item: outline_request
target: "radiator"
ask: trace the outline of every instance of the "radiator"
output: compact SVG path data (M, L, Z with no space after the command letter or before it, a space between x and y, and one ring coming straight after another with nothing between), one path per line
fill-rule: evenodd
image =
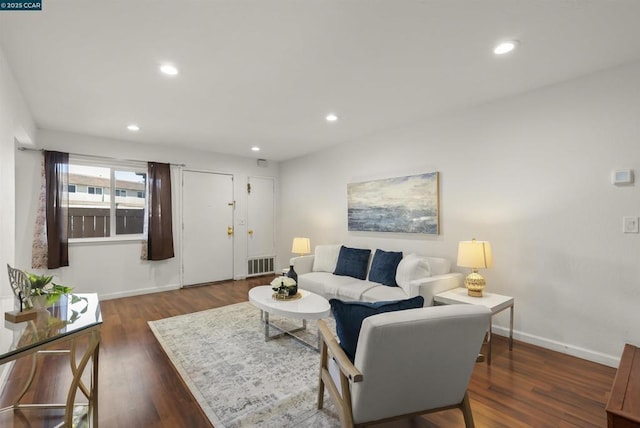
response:
M248 259L248 276L262 275L268 273L275 273L274 264L275 257L270 256L268 257L264 257L252 259Z

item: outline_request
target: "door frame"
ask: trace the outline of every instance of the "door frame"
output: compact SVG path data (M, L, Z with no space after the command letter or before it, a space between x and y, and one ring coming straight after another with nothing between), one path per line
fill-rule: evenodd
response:
M180 235L180 250L181 256L180 261L179 274L180 288L185 288L184 279L184 207L184 172L203 173L230 176L232 180L232 196L234 204L232 212L232 225L234 228L234 232L232 238L232 279L235 279L235 243L236 239L235 226L236 205L235 190L235 176L233 173L225 172L221 172L203 169L191 168L182 168L180 174Z

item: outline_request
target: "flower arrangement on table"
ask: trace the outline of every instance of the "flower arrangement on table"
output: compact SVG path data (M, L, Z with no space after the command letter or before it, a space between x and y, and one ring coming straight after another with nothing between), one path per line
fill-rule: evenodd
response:
M290 299L295 297L298 293L297 282L292 278L284 276L279 276L270 283L274 292L273 297L277 299Z

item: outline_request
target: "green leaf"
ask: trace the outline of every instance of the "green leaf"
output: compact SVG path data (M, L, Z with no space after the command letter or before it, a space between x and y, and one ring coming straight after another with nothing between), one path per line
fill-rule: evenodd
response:
M43 288L43 287L51 282L53 278L53 276L42 275L38 275L33 273L25 272L32 286L32 288L38 289Z

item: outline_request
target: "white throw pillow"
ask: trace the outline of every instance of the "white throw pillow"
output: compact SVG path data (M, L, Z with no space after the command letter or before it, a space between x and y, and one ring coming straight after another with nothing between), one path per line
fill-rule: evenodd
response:
M424 258L412 253L403 257L403 258L398 265L396 273L396 283L409 295L411 281L431 276L429 263Z
M341 246L339 245L317 245L315 248L314 257L314 261L312 271L317 272L328 272L333 273L335 270Z
M451 264L449 260L444 258L430 257L423 257L429 266L430 272L430 276L442 275L446 274L450 272Z

